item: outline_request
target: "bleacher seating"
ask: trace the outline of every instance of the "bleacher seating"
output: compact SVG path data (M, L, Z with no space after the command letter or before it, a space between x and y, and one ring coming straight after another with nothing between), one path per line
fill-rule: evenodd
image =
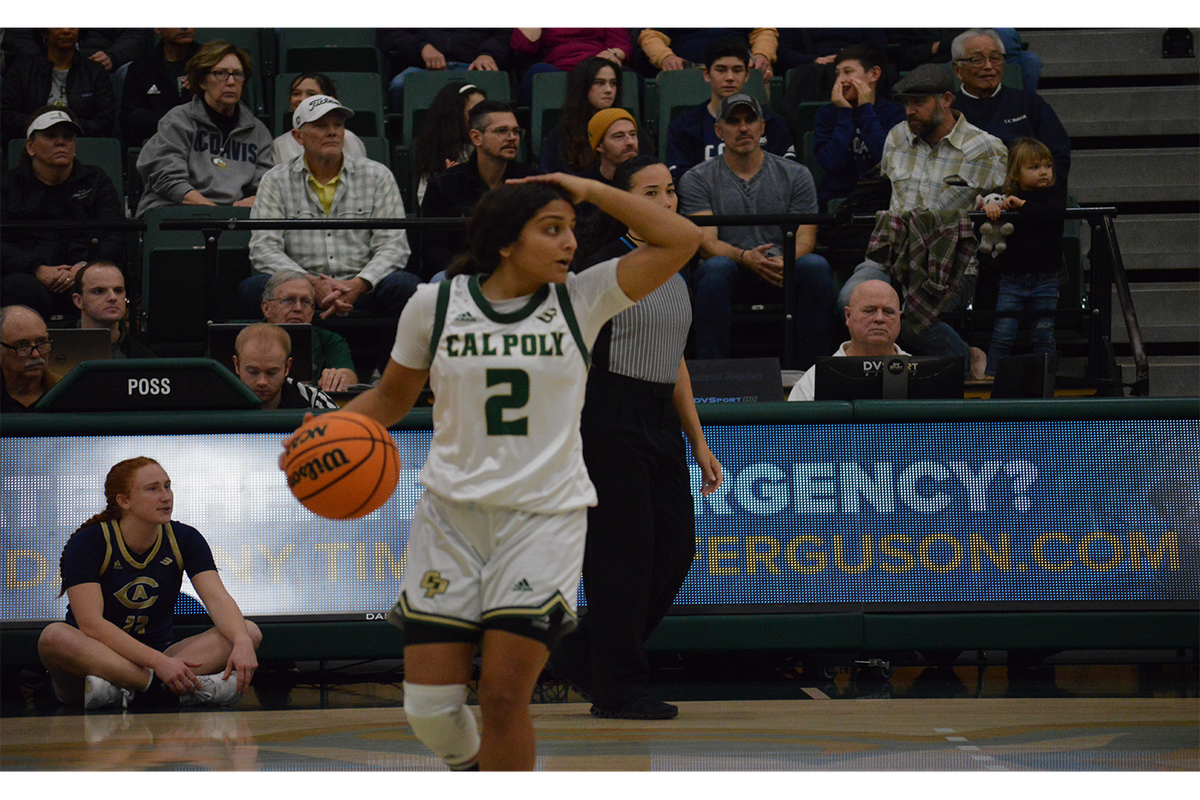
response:
M569 76L568 72L561 71L537 74L533 81L529 145L534 161L540 156L541 141L557 126L562 106L564 102ZM622 71L622 107L629 111L636 118L641 120L641 110L639 100L638 75L629 71Z
M1200 394L1200 328L1194 312L1200 305L1200 232L1200 92L1196 92L1197 58L1163 58L1161 29L1050 30L1022 29L1022 37L1044 61L1040 93L1057 112L1073 141L1070 193L1084 205L1116 205L1121 212L1115 224L1154 366L1153 395ZM299 71L324 71L336 81L342 101L357 112L347 126L362 137L371 157L393 167L411 214L415 211L410 148L426 107L446 81L465 80L482 86L491 98L510 102L516 75L502 72L423 72L408 77L404 114L386 126L384 58L374 45L374 29L234 29L198 28L197 41L228 40L250 52L256 74L245 87L244 101L278 134L287 128L289 80ZM665 157L667 128L681 110L708 100L710 90L699 69L665 72L646 82L643 102L636 74L624 73L624 103L656 138L660 157ZM197 300L176 282L162 292L176 292L160 303L152 301L150 289L168 259L190 274L199 262L199 235L189 232L187 244L163 235L155 223L145 235L143 305L150 341L165 344L158 307ZM133 148L124 160L116 139L78 139L79 160L104 167L120 193L134 203L139 192L137 176L122 167L137 155ZM526 146L533 157L556 120L568 74L559 72L537 78ZM792 126L802 161L821 179L812 151L812 119L821 102L786 110L780 107L786 77L776 76L769 97ZM1070 263L1084 265L1063 292L1060 308L1082 304L1091 231L1075 222L1079 236L1068 235L1064 248ZM222 270L231 274L245 272L245 238L227 233L221 237ZM1122 363L1130 363L1119 308L1114 305L1114 336ZM753 70L745 90L764 102L768 99L760 74ZM1018 87L1019 70L1005 69L1005 85ZM9 167L19 158L20 146L9 143ZM191 207L181 213L206 213Z

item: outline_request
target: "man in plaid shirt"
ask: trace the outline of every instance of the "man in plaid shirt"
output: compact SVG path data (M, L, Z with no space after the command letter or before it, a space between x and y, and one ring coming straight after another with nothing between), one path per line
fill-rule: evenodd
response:
M989 193L1004 184L1009 152L1000 140L969 123L961 113L951 109L955 89L950 71L943 65L927 64L917 67L896 84L892 94L905 106L907 121L892 128L885 141L880 171L892 182L891 214L925 211L941 213L973 210L976 196ZM909 328L902 332L906 347L920 354L964 356L971 375L981 374L987 355L977 348L969 348L956 331L936 318L918 334ZM865 280L893 281L891 266L868 259L857 266L839 294L839 304L845 307L854 288ZM935 303L942 312L951 312L966 308L973 298L977 270L973 257L962 278L951 288L952 296Z
M257 317L263 288L272 274L286 268L305 272L314 287L321 318L357 309L396 319L421 279L404 270L411 252L404 231L395 229L253 231L249 249L252 264L258 274L242 282L238 298L246 318ZM354 114L330 96L316 95L304 100L294 113L292 134L304 148L304 154L274 167L262 177L251 219L403 219L405 212L395 179L383 164L344 153L345 119Z

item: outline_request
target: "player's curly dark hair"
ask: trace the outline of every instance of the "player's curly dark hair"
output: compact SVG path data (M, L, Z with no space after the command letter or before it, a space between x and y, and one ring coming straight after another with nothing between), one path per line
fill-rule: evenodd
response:
M556 199L571 202L567 194L556 186L539 183L504 184L487 192L474 207L467 228L467 252L459 256L446 271L448 279L460 274L481 274L494 272L500 261L500 249L516 241L527 222L542 208Z
M80 525L67 541L83 529L101 522L109 522L120 519L122 510L117 501L117 495L128 495L132 488L132 484L137 472L145 466L158 465L157 460L143 456L124 460L111 467L104 482L105 509ZM62 556L60 556L60 580L64 566ZM65 593L65 587L60 587L59 597Z

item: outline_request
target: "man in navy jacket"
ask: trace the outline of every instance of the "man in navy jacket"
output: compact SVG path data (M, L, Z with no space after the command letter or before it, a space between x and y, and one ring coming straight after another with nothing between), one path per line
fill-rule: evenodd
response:
M1057 182L1066 185L1070 168L1070 141L1065 129L1050 105L1036 94L1002 86L1005 49L999 35L991 29L970 29L957 36L951 45L954 70L962 85L954 100L954 108L962 113L970 123L997 137L1007 145L1020 136L1034 138L1045 144L1051 152Z

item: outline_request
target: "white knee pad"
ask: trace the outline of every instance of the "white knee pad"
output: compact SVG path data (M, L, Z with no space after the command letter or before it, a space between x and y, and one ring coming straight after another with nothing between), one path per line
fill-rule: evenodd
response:
M416 684L405 681L403 685L404 693L404 707L408 721L418 739L436 755L446 761L452 769L463 769L473 766L480 747L480 737L475 717L466 705L467 689L466 685L432 685Z

